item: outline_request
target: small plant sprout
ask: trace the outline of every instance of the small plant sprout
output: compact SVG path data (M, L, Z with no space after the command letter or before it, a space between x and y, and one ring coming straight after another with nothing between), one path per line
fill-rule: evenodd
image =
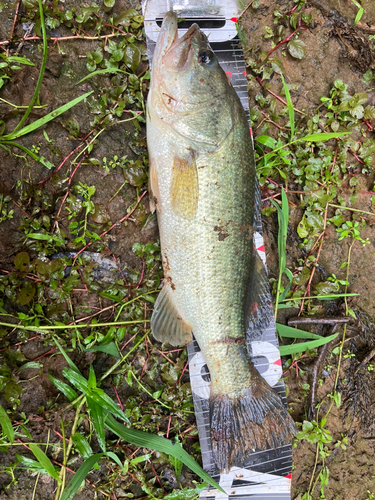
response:
M369 239L364 240L360 235L359 226L359 222L355 221L356 222L348 221L347 221L340 227L335 230L339 233L338 239L340 241L348 237L361 242L363 246L370 243Z

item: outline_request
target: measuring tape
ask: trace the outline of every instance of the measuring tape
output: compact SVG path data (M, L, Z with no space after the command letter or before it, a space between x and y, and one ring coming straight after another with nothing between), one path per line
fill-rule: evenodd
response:
M203 464L205 471L216 480L226 493L207 487L200 495L200 499L215 500L290 500L292 460L292 445L251 453L247 458L243 468L234 467L226 474L221 474L214 463L210 435L210 410L209 406L210 384L209 372L198 343L194 340L188 347L189 371ZM237 0L225 0L225 5L216 5L216 0L143 0L142 5L149 60L151 65L157 39L165 13L172 10L183 20L179 25L178 36L182 36L195 21L209 39L212 48L219 62L237 93L250 123L245 62L243 52L237 36L236 24L241 8ZM265 273L260 286L257 318L250 321L246 334L247 347L253 363L271 387L275 389L286 405L285 385L280 381L282 370L268 280ZM265 255L261 217L261 200L259 187L256 182L254 225L254 247L265 265Z

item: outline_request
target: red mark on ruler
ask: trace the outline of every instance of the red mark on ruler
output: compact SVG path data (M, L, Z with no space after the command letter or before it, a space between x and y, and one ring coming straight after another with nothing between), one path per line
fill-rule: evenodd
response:
M232 72L228 71L224 73L226 74L226 75L230 77L232 77Z
M280 358L273 363L274 364L280 366L281 366L281 359Z
M292 477L292 473L288 474L290 475L285 476L286 479L291 479Z
M259 250L257 251L265 252L265 248L264 245L262 245L256 249Z
M235 23L237 23L237 18L236 17L233 17L229 19Z

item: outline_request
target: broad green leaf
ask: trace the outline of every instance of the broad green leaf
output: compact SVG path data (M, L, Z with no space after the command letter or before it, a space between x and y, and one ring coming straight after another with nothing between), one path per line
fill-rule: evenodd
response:
M25 305L29 303L33 298L36 292L36 287L30 284L26 284L17 294L17 298L18 302L22 305Z
M287 49L290 55L295 58L300 59L304 58L306 46L305 45L301 40L290 40L287 45Z
M14 442L14 432L11 421L8 416L4 408L0 405L0 423L3 433L11 444L12 443Z
M256 137L256 141L272 149L276 148L277 142L276 140L271 137L262 135L263 136L260 136Z
M16 267L19 271L24 271L27 267L30 261L30 258L27 252L21 252L17 254L14 259L14 263Z
M29 238L38 240L43 241L53 241L60 244L60 245L64 245L64 241L56 236L55 235L51 235L40 233L27 233L26 237L27 236Z
M73 401L75 400L79 397L75 390L68 385L66 383L55 378L51 375L49 374L48 376L50 380L55 386L55 387L63 393L71 403Z
M121 356L119 351L115 343L112 342L108 344L103 344L96 346L93 347L89 349L86 349L87 352L94 352L99 351L113 356L121 360Z
M139 48L133 44L128 44L125 50L124 61L127 66L133 71L131 72L135 72L138 67L141 60L141 54Z
M225 493L223 489L209 476L181 446L176 446L169 440L165 438L145 432L140 431L133 429L129 429L115 420L111 415L108 415L105 424L108 429L121 438L130 443L135 445L154 450L171 455L181 461L203 480L223 493Z
M59 477L59 472L57 471L52 463L45 453L35 444L30 442L29 446L32 452L36 458L38 462L46 471L48 475L60 482Z
M99 453L91 456L85 461L74 475L71 480L65 488L59 500L72 500L82 483L85 479L94 466L103 455L103 453Z

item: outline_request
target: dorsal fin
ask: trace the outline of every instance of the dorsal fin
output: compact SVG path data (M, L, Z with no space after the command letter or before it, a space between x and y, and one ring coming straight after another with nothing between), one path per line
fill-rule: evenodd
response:
M179 314L173 302L173 292L169 284L165 283L156 301L151 319L151 330L155 339L163 343L168 343L174 346L181 345L192 342L192 338L191 327L185 322Z

